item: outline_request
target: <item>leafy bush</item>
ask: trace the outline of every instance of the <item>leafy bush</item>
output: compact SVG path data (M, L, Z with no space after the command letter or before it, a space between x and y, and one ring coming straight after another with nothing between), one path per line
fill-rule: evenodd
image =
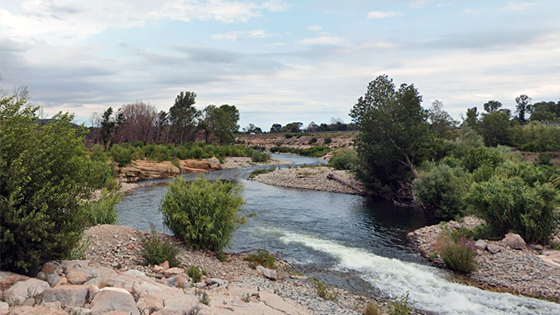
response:
M467 153L462 157L462 164L464 168L470 172L472 172L483 165L487 165L491 167L496 167L504 162L504 158L500 151L486 147L476 147L468 149Z
M462 168L452 168L445 164L441 164L422 174L413 182L413 189L417 198L428 208L433 210L435 217L442 219L451 219L462 212L465 206L464 198L469 186L469 177Z
M143 248L141 252L143 258L151 265L159 265L167 261L170 267L175 267L179 265L178 261L177 256L179 250L177 246L173 242L168 239L164 239L158 235L155 226L151 225L150 235L143 239L142 244L143 244Z
M316 143L318 142L316 141L318 141L316 137L312 137L309 141L309 143L310 145Z
M201 281L202 277L202 273L199 267L194 265L191 265L187 271L187 275L192 279L194 283L197 283Z
M24 102L13 102L11 98L0 99L0 266L0 270L10 271L26 274L34 274L45 261L65 259L81 240L85 225L84 200L90 199L93 189L100 189L100 182L93 180L92 167L94 163L86 152L84 145L85 128L81 126L76 127L72 125L73 115L60 113L54 116L48 124L40 127L35 123L37 107L26 107Z
M329 147L325 146L316 146L311 148L305 149L299 149L280 146L277 146L270 149L271 153L288 153L314 157L320 157L326 154L331 150Z
M276 260L274 256L268 252L263 250L258 250L257 253L252 253L245 257L244 260L249 262L249 266L254 269L256 269L256 267L260 265L266 268L271 269L277 269L276 262Z
M324 140L324 144L327 145L331 143L332 143L332 138L330 137L326 137Z
M237 213L244 202L240 194L243 187L224 181L208 182L202 176L195 181L188 184L182 177L175 177L173 182L169 185L169 190L160 203L159 210L163 214L164 222L176 235L184 240L186 244L195 248L202 248L211 250L220 251L229 245L233 233L245 219Z
M446 267L456 272L467 274L476 270L476 265L475 261L476 253L476 249L473 240L462 237L452 237L444 233L438 240L437 249Z
M326 300L336 301L338 297L339 293L334 289L330 288L330 286L323 282L317 279L313 279L312 282L316 290L318 295L322 298Z
M538 165L551 165L551 160L552 160L554 156L552 153L546 152L548 153L543 153L539 155L537 160L536 163Z
M252 162L259 163L267 162L269 160L270 156L268 153L257 151L253 151L251 158Z
M360 162L356 152L353 150L346 149L342 149L334 152L329 162L329 166L331 166L336 169L341 170L354 170Z
M389 314L392 315L407 315L411 313L412 309L413 303L409 302L409 294L408 292L401 297L397 297L394 302L391 303L389 309Z
M98 201L87 201L85 206L86 208L86 226L93 226L99 224L115 224L117 221L118 215L116 211L115 212L115 207L120 201L122 194L109 192L107 189L103 188L100 197Z
M504 178L495 176L486 182L473 184L467 196L466 201L471 212L487 222L495 236L502 236L507 233L512 232L520 234L526 241L547 244L549 243L551 235L557 231L560 221L560 216L557 209L559 197L558 191L552 184L535 182L532 186L519 177Z

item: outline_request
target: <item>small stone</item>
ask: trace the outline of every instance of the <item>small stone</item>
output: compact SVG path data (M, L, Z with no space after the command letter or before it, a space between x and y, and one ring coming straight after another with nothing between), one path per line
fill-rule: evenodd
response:
M164 277L169 277L180 274L184 273L184 269L175 267L174 268L170 268L166 270L165 271L164 275L166 276Z
M8 303L4 302L0 302L0 315L5 315L7 314L9 310L9 306Z
M217 287L220 287L225 286L229 284L230 283L226 280L215 278L211 278L205 280L206 285L209 286L217 285Z
M265 268L262 266L257 266L256 270L267 278L272 280L276 280L277 278L277 271L272 269Z
M482 240L478 240L477 242L476 240L475 246L482 251L486 250L486 249L488 245L488 243L486 241Z
M135 248L135 244L134 243L130 243L129 245L128 243L128 249L134 249Z
M487 249L490 253L495 254L501 251L502 250L501 247L498 246L494 244L488 244L487 247Z
M169 263L170 262L167 261L163 262L163 263L159 265L164 271L168 269L169 269Z

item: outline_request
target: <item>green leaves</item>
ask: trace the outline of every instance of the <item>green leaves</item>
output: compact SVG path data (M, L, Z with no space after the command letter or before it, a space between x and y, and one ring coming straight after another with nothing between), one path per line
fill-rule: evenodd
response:
M229 245L233 233L245 219L237 213L244 202L240 194L242 187L229 182L222 181L208 182L202 177L191 183L187 183L182 177L175 177L169 188L168 192L161 201L159 209L163 214L164 222L175 234L183 239L191 247L220 251Z

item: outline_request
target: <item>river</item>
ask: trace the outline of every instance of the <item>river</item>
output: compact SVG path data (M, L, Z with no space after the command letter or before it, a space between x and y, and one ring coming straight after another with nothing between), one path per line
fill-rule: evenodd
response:
M256 167L242 169L217 171L205 174L206 179L231 179L244 186L243 196L246 202L242 210L244 214L256 213L233 236L230 251L234 252L254 248L262 248L279 255L285 260L299 267L307 276L318 277L327 282L357 293L387 296L403 296L407 291L416 308L441 314L517 314L521 315L538 314L560 314L560 305L540 300L487 291L450 282L448 272L429 266L413 251L406 239L407 232L431 223L422 212L398 208L387 202L375 202L359 196L274 187L246 179ZM161 231L169 232L163 225L162 217L157 208L170 180L154 180L125 197L117 206L120 224L139 229L148 229L151 222ZM291 155L273 155L274 158L293 161L295 165L323 163L319 160ZM186 179L194 179L199 174L187 174Z

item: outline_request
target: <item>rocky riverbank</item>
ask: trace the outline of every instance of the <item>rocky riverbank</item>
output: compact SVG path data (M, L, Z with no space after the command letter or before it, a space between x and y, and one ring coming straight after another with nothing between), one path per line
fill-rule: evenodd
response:
M28 315L101 314L153 314L157 315L172 314L264 314L360 314L370 298L353 295L343 290L335 289L338 293L337 301L325 300L319 297L313 285L304 277L296 273L286 264L280 261L277 273L266 270L257 271L249 268L242 255L231 254L224 262L219 261L213 253L187 250L182 245L178 256L180 266L172 268L165 264L158 266L147 266L140 254L143 239L147 236L148 231L139 231L123 226L101 225L87 229L84 238L89 243L85 250L85 260L52 262L45 264L36 279L7 272L0 272L0 301L0 314ZM186 273L187 268L194 265L201 268L205 274L200 282L195 283ZM378 303L386 307L387 300L379 299ZM413 314L426 314L419 311Z
M509 234L501 241L479 240L476 244L476 258L477 270L466 277L468 282L486 289L511 292L560 302L560 251L546 250L541 245L531 246L527 245L518 237L513 234ZM482 222L474 217L467 217L461 222L451 221L443 225L435 225L422 228L408 234L413 244L426 259L441 267L443 264L435 249L437 240L442 234L443 228L452 229L466 228L471 229Z
M243 168L255 166L268 165L288 165L293 164L292 162L275 159L270 159L266 162L252 162L251 157L226 157L224 163L221 164L221 169L230 169Z
M299 168L287 168L273 171L273 172L258 175L253 179L266 184L289 188L305 189L338 193L363 195L363 185L353 177L348 171L336 170L330 167L301 167Z

